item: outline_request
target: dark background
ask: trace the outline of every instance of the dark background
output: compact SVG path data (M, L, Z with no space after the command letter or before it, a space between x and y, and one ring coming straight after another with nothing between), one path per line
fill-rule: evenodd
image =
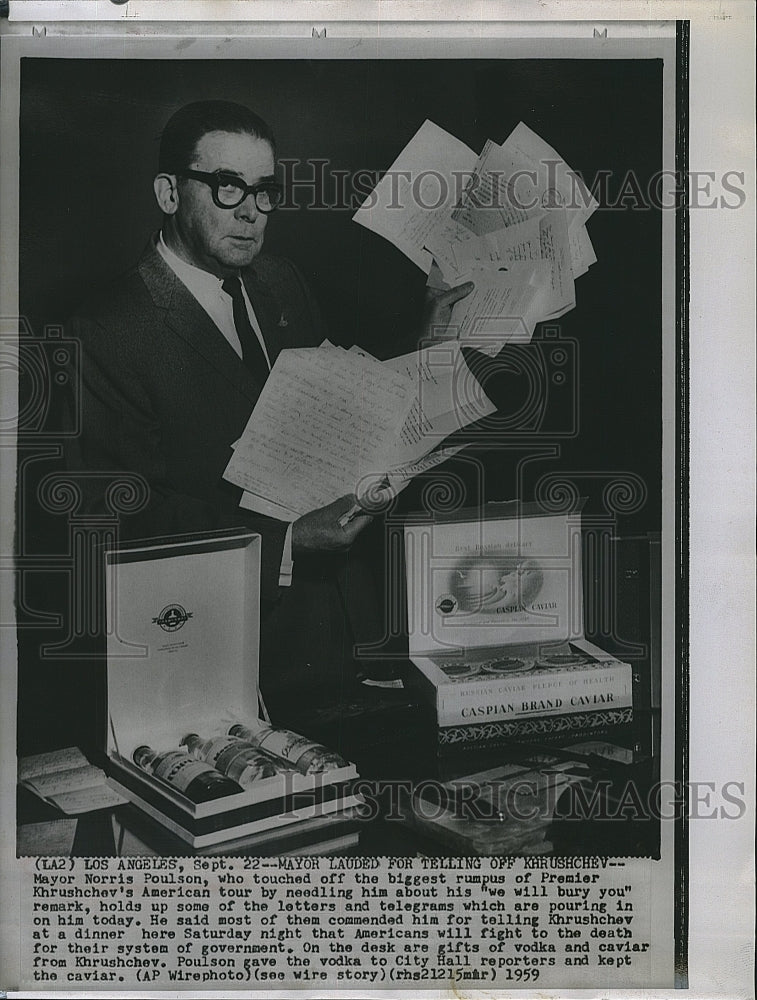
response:
M152 192L160 131L172 112L187 102L214 97L247 103L274 127L280 159L325 159L335 170L385 171L427 117L478 151L488 137L500 143L522 119L590 183L599 171L611 171L611 193L632 170L642 190L662 164L662 63L657 60L369 60L321 61L78 60L23 59L20 134L20 301L32 346L52 364L44 328L62 325L91 288L133 265L161 220ZM541 476L559 473L588 497L587 517L612 517L605 488L626 474L644 485L647 497L622 504L616 530L625 535L659 530L661 474L661 220L659 212L600 207L587 226L599 261L576 284L577 307L547 330L537 329L533 351L542 379L538 417L522 425L511 418L521 403L500 395L501 414L480 427L473 449L451 469L468 486L467 502L531 497ZM421 310L426 276L390 244L349 220L355 208L327 211L303 207L310 196L301 190L293 196L299 206L274 214L267 229L266 250L292 258L306 274L321 304L333 340L358 343L381 358L404 352ZM24 752L64 742L63 708L73 702L70 670L62 684L61 664L40 665L40 644L66 640L70 518L41 511L36 495L40 482L57 468L55 383L50 381L50 407L19 438L20 667L19 730ZM550 350L555 336L568 346L567 379L554 381ZM423 504L423 482L403 494L402 509ZM83 662L74 685L82 696L96 667ZM505 350L512 373L522 370L523 351ZM22 368L22 401L31 392ZM87 700L76 702L78 712L89 712ZM308 167L299 165L294 176L307 177Z

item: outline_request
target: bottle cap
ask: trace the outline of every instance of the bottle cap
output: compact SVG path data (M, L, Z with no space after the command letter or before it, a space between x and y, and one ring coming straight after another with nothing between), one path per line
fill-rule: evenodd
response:
M152 748L147 745L141 745L134 750L133 755L133 761L139 766L141 766L149 761L154 755Z

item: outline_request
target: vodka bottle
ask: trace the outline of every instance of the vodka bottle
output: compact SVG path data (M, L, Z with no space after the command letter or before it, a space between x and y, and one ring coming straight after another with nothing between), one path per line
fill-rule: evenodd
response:
M260 780L291 769L286 767L269 754L250 743L232 736L225 736L204 740L198 734L192 733L184 737L181 741L193 756L211 765L217 770L245 788Z
M348 766L346 761L338 754L311 740L285 729L279 729L263 724L256 730L237 724L230 727L228 734L239 737L281 759L303 774L313 774Z
M179 791L193 802L199 803L241 792L241 787L207 763L198 760L183 750L175 750L159 753L144 744L133 752L133 761L141 768L159 780L168 784Z

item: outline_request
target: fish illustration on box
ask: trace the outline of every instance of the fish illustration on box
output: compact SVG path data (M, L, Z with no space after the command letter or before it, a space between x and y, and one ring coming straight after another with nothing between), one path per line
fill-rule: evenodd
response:
M468 613L500 614L507 611L522 611L533 603L541 591L544 581L544 573L538 560L530 558L483 556L469 556L459 560L450 573L449 590L456 603L456 608L452 613Z

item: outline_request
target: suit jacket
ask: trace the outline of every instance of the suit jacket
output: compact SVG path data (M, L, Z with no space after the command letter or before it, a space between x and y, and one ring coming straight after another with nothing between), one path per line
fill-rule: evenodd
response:
M142 476L150 491L145 506L121 518L122 534L128 537L163 536L248 525L263 534L263 590L268 598L276 598L285 524L242 511L238 506L240 491L222 478L232 443L241 435L263 384L251 373L206 313L152 245L148 246L137 267L107 287L74 315L69 328L82 345L81 398L81 433L68 449L69 468L113 474L128 472ZM316 345L322 339L318 311L301 276L293 265L282 259L262 257L242 277L262 329L272 364L281 349ZM103 479L93 478L85 502L87 512L95 513L104 505Z
M240 490L222 478L232 443L241 435L262 387L191 294L151 244L137 265L79 310L70 323L70 331L82 344L81 399L81 432L67 448L67 467L104 476L86 476L85 510L95 514L105 506L107 477L123 472L135 473L147 483L148 497L139 510L121 515L121 537L144 538L247 526L262 534L262 594L264 599L261 641L264 691L279 693L282 704L298 691L305 697L345 683L354 639L344 598L345 588L354 607L354 572L343 557L298 557L292 588L277 587L286 524L239 509ZM272 364L281 349L317 345L323 338L318 310L298 270L286 260L261 255L242 276L261 328Z

